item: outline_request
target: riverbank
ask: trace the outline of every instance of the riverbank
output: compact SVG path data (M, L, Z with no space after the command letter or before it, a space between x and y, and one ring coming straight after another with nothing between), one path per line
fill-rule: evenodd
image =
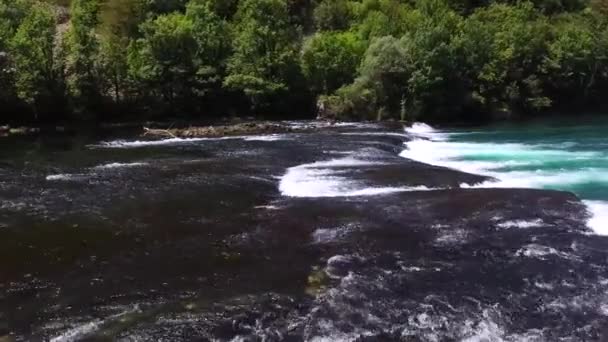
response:
M587 209L572 193L525 189L462 189L462 185L476 186L492 179L398 156L415 136L400 129L372 123L342 123L305 132L188 138L142 139L139 134L75 139L64 136L40 149L37 141L23 137L1 151L0 178L0 287L0 334L18 340L135 339L185 341L195 338L223 341L264 338L271 341L442 340L491 339L497 341L575 339L600 340L605 337L608 241L586 227ZM310 122L291 122L292 127L315 125Z

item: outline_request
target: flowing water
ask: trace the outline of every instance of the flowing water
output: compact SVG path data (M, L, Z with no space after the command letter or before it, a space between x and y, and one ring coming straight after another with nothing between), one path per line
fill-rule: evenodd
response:
M419 123L405 133L402 126L364 123L324 124L316 122L289 122L296 127L308 127L307 132L238 137L146 140L136 132L108 132L88 136L46 135L0 139L0 341L282 341L343 342L426 341L507 342L608 341L608 237L602 235L600 210L592 218L579 198L569 192L505 187L572 189L595 210L604 207L604 168L601 127L565 127L517 128L440 131Z
M407 143L408 149L400 155L430 164L443 166L478 174L488 175L497 179L477 186L515 188L536 188L562 190L573 192L585 201L593 215L588 224L599 234L608 235L608 120L588 118L580 119L576 120L556 120L523 124L506 124L474 129L436 130L425 124L416 124L408 130L422 138Z

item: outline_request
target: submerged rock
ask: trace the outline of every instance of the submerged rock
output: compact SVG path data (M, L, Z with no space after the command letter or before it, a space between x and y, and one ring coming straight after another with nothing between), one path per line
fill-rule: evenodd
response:
M307 279L307 285L305 289L305 293L312 295L316 295L325 289L326 289L329 284L330 278L324 270L319 268L315 266L311 271Z

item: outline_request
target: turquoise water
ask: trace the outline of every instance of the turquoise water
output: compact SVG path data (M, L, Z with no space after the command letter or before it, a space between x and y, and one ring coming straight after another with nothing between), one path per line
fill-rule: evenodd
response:
M474 129L461 129L439 130L423 124L416 124L408 130L421 138L408 143L408 150L403 152L403 156L428 163L495 177L497 181L480 185L484 187L519 187L563 190L575 193L587 204L594 215L589 224L598 233L608 233L608 210L608 120L602 119L578 118L574 119L515 124L506 124Z

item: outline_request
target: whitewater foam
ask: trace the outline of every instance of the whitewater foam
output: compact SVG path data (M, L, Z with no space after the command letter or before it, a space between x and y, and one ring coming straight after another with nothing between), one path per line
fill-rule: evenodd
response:
M435 244L442 246L445 245L450 245L463 244L467 242L469 238L469 231L462 229L445 229L439 233L437 238L435 240Z
M593 230L596 233L600 235L608 235L608 202L602 201L595 201L587 200L583 201L587 206L590 216L587 222L587 226Z
M248 141L275 141L287 139L285 135L275 134L271 134L269 135L262 135L246 136L242 137L243 140Z
M408 191L428 190L425 186L413 187L370 187L355 181L349 179L342 175L346 172L343 168L377 165L384 165L384 163L357 159L349 156L342 158L299 165L288 169L286 173L280 180L279 185L279 189L282 195L290 197L339 197L362 196L369 196L399 192Z
M130 141L121 139L112 141L107 141L94 145L90 145L91 148L133 148L155 146L166 146L194 143L206 141L217 141L224 140L241 139L245 141L275 141L288 139L286 135L278 134L270 134L266 135L251 135L249 136L241 135L218 137L208 137L186 138L172 138L157 140L140 140Z
M405 129L406 132L419 137L437 138L438 133L434 128L429 125L424 123L417 122L406 128Z
M558 251L557 249L547 246L536 244L529 244L516 251L515 255L519 257L526 257L531 258L546 259L546 257L553 255L567 260L574 261L580 261L580 259L576 256L566 252Z
M501 222L496 225L498 226L496 227L505 229L514 228L530 228L541 227L545 224L542 219L538 219L534 220L514 220Z
M505 333L504 329L495 322L489 319L477 323L476 328L467 328L471 331L462 334L469 337L462 339L462 342L501 342L505 341Z
M98 330L100 326L104 321L100 319L89 322L85 323L69 330L61 335L60 335L51 339L50 338L50 342L68 342L77 341L81 339L85 336L93 332Z
M341 135L360 136L392 136L401 138L405 138L408 136L407 135L403 133L393 132L343 132L345 133L340 133Z
M407 147L400 155L403 157L434 165L446 167L472 173L482 174L490 176L504 175L501 169L516 166L534 167L550 160L557 161L573 157L572 152L546 149L534 149L529 145L513 143L498 144L486 143L470 143L443 141L437 141L432 138L428 140L414 140L406 143ZM551 176L551 172L541 175L535 170L533 171L514 171L510 178L521 178L522 175ZM594 158L598 156L596 152L578 152L577 158ZM590 176L597 176L597 170L589 168ZM473 156L482 160L469 160L465 158ZM537 181L543 178L536 177Z
M50 339L50 342L65 342L80 341L101 330L102 330L105 324L120 320L125 318L132 314L142 313L139 305L134 305L133 307L124 309L121 312L102 318L95 319L84 323L74 325L66 331Z
M542 169L543 163L596 163L606 157L601 152L593 151L570 151L564 150L578 144L571 141L555 144L527 144L508 142L502 143L450 141L448 137L461 135L466 133L449 133L436 130L427 124L417 123L405 131L420 139L414 139L406 143L406 148L400 156L429 164L492 177L494 180L475 185L461 184L461 188L529 188L570 189L597 182L608 183L608 172L602 168L591 167L572 169L557 168L553 169ZM591 215L587 225L597 234L608 235L608 201L584 201ZM521 228L522 224L514 224Z
M349 179L342 175L346 172L343 168L376 165L383 165L383 163L357 159L349 156L347 157L299 165L289 168L278 184L282 195L290 197L330 197L353 196L369 196L411 190L411 188L397 187L369 187Z
M173 138L158 140L140 140L132 141L122 140L118 140L102 142L96 145L90 145L90 147L97 148L134 148L150 146L155 146L172 145L192 143L197 142L204 141L208 141L229 139L233 139L235 137L220 137L218 138Z
M344 238L357 229L357 226L351 225L344 225L344 226L329 228L319 228L315 230L312 234L312 238L313 242L319 244L330 243L338 241Z
M55 175L50 175L46 176L46 180L49 181L72 181L81 179L87 176L80 174L53 174Z
M116 163L112 163L104 164L93 167L93 169L109 169L124 168L139 167L149 165L146 163L137 162L129 163L122 163L114 162Z
M98 176L93 171L110 170L124 168L129 168L140 167L148 165L147 163L136 162L130 163L121 163L115 162L95 166L87 170L92 172L88 174L84 173L77 173L69 174L71 173L57 174L48 175L44 178L48 181L81 181L91 177Z

